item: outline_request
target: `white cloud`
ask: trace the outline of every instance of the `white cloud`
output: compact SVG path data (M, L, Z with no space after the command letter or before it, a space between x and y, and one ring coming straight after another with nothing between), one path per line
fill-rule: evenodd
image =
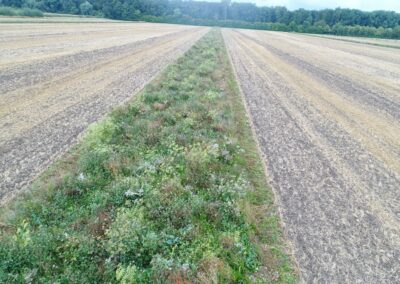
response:
M381 10L390 10L400 12L400 0L338 0L328 0L324 1L318 0L256 0L232 0L235 2L248 2L255 3L259 6L285 6L291 10L300 8L311 9L336 8L336 7L349 8L353 8L362 10L366 11Z

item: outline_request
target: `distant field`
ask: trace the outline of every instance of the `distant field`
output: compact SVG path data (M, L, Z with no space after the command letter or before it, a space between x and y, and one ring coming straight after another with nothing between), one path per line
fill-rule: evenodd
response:
M324 35L316 35L314 36L332 39L345 41L357 43L372 44L370 45L382 46L398 48L400 48L400 40L388 39L367 38L359 37L340 36Z

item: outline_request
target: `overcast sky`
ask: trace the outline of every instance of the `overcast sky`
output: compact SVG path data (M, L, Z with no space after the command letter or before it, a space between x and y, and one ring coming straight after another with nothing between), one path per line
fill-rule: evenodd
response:
M233 0L233 2L248 2L255 3L259 6L285 6L289 9L292 10L300 8L311 9L336 8L336 7L349 8L353 8L362 10L366 11L381 10L388 10L400 12L400 0L324 0L280 0Z

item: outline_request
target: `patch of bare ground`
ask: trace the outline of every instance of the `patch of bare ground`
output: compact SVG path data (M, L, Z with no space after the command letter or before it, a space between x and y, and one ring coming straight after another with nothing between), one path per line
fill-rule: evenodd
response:
M400 277L400 99L400 54L395 49L292 34L255 31L224 30L223 34L263 152L271 184L277 195L288 235L293 244L303 280L308 283L396 283Z

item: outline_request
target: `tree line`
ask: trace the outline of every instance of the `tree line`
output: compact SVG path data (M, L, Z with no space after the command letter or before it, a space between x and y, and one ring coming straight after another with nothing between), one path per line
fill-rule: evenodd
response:
M0 0L0 5L37 9L47 12L91 15L122 20L146 20L156 22L182 23L187 24L221 26L262 29L329 34L380 37L400 39L400 14L392 11L380 11L366 12L354 9L340 9L309 10L301 9L290 11L284 7L261 7L248 3L233 3L229 0L223 0L218 3L214 2L171 0Z

